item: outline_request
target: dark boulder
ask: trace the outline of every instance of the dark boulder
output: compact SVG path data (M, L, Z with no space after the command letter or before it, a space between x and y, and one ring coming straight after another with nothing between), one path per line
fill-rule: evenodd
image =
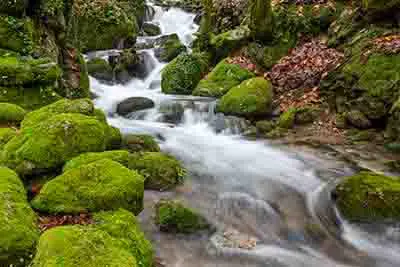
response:
M133 112L151 108L153 108L155 104L152 100L144 97L131 97L119 103L117 107L117 114L122 115L120 116L125 116Z

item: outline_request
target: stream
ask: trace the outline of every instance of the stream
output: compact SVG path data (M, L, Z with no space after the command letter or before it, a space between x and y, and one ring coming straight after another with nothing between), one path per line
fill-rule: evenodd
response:
M264 141L249 141L239 135L247 123L241 119L215 114L215 99L190 96L164 95L161 91L161 71L165 64L158 61L152 49L140 51L147 54L149 73L145 79L133 79L127 84L106 85L91 77L92 90L97 97L94 104L106 112L110 124L119 128L124 133L144 133L153 135L157 138L163 151L172 154L183 162L188 171L186 184L171 192L145 191L145 208L140 217L143 229L154 244L157 256L166 266L177 267L212 266L240 267L247 266L305 266L309 267L346 266L374 267L400 266L400 225L368 225L352 224L341 218L330 197L330 191L342 177L354 173L352 166L335 158L329 151L318 151L297 147L277 146ZM160 233L152 222L152 207L159 198L181 198L190 206L197 209L215 225L215 231L186 236ZM149 4L156 12L148 19L160 26L162 35L176 33L184 44L189 46L198 27L194 22L195 15L176 8L167 9ZM132 96L151 98L155 103L155 108L130 114L128 118L118 116L115 112L118 103ZM173 121L165 119L165 107L178 107L183 111ZM116 51L101 51L94 54L106 57ZM138 42L145 42L155 37L139 37Z

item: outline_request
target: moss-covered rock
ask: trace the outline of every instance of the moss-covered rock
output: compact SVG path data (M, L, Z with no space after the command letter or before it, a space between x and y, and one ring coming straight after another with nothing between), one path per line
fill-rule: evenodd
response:
M143 33L148 36L156 36L161 34L161 30L159 26L155 24L146 22L144 24L143 22L142 29Z
M22 123L23 127L21 133L8 142L1 154L1 162L5 165L15 170L21 175L30 175L41 171L45 171L60 167L68 160L82 153L91 152L104 151L109 143L109 136L110 126L98 121L95 117L91 117L80 114L57 114L40 123L27 126Z
M9 128L0 128L0 152L6 144L14 137L17 135L17 131L15 129Z
M57 64L46 59L33 59L16 57L8 56L4 56L0 58L0 86L23 86L27 87L35 85L50 85L55 86L56 81L61 77L61 71Z
M258 121L256 122L256 126L257 132L261 134L265 134L270 132L275 129L276 125L277 124L273 121L269 120L261 120L263 121Z
M245 80L252 78L256 75L255 74L237 64L228 63L229 59L225 59L218 64L205 78L201 80L194 91L193 90L193 95L204 96L217 97L221 97L226 93L233 87L238 85Z
M240 47L242 45L249 39L251 34L250 29L246 26L240 26L232 30L215 35L211 37L210 42L211 46L215 49L216 57L219 58L223 58L227 56L233 50Z
M197 231L202 230L209 228L209 224L203 217L193 210L189 208L185 207L181 201L161 200L156 204L155 209L156 214L155 217L155 222L159 227L161 231L166 232L189 233L193 233Z
M71 19L68 26L68 38L72 41L75 46L83 51L102 50L115 48L121 45L125 47L129 46L134 43L136 37L139 31L138 24L139 20L143 16L144 8L144 1L113 0L107 1L98 0L90 1L78 0L73 3Z
M350 111L345 113L344 116L347 122L356 127L360 129L366 129L371 127L372 126L371 122L361 111L357 110L352 110Z
M293 108L290 108L282 114L280 116L277 125L281 128L288 129L293 127L295 123L296 113L297 113L297 109Z
M152 136L148 135L133 134L129 134L124 136L123 137L122 144L124 149L126 149L130 151L131 152L159 152L160 148L158 144Z
M37 224L37 219L35 214L27 202L26 192L22 183L16 173L9 169L0 166L0 253L0 266L24 266L29 260L39 236L39 230Z
M40 238L37 252L31 267L59 266L61 261L63 266L68 267L78 266L93 267L115 267L119 266L134 267L151 267L153 262L153 250L151 244L145 237L139 226L135 217L130 212L121 209L116 211L95 213L93 216L93 224L85 226L64 226L51 229L45 232Z
M295 123L299 125L311 123L319 117L320 111L318 108L310 106L303 106L305 107L297 108L296 112Z
M367 172L362 172L346 178L336 187L333 194L340 211L347 219L355 221L374 221L386 219L400 219L400 181L398 177L390 177L378 174Z
M17 18L12 16L0 15L0 48L6 49L20 53L25 55L31 53L34 47L34 26L32 20L28 18ZM0 6L0 13L1 11L1 6L4 1L1 1ZM5 0L5 2L10 2L14 0ZM18 2L25 1L23 0L18 0Z
M109 126L107 130L107 140L106 149L109 150L117 150L122 148L122 135L119 129L115 127L111 126Z
M27 110L33 110L50 104L61 99L61 96L56 92L52 86L43 86L23 87L19 86L15 87L0 87L0 102L4 102L16 104Z
M87 62L88 72L89 74L99 80L109 82L113 81L114 77L113 73L113 69L107 60L100 58L93 58Z
M178 56L180 54L187 51L186 47L182 43L179 38L177 34L170 34L172 35L168 35L166 39L159 43L159 45L156 41L155 48L155 56L161 61L168 62L172 60Z
M167 65L162 72L162 79L161 83L162 91L167 94L179 94L186 95L191 94L194 89L202 77L208 66L208 59L209 58L205 59L203 54L181 54Z
M109 159L103 159L75 168L73 168L45 184L38 195L32 200L32 206L36 209L44 212L59 213L74 213L91 212L103 210L114 210L120 208L124 208L138 214L142 211L143 207L144 179L141 175L134 171L128 169L122 165Z
M15 15L19 16L23 14L24 14L25 10L27 6L27 1L25 0L5 0L0 2L0 13L3 14Z
M273 95L272 86L270 82L262 78L253 78L243 82L239 85L230 89L228 93L223 96L217 106L217 110L225 114L252 117L267 115L271 112L271 108L272 100Z
M185 171L178 160L171 156L158 152L144 152L146 153L141 153L132 158L129 164L129 168L138 171L145 179L145 189L159 190L161 191L170 189L182 183L185 175Z
M0 123L18 123L22 121L26 113L24 109L17 105L8 103L0 103Z
M129 162L130 154L128 151L120 150L114 150L116 151L95 152L91 152L82 154L70 160L65 164L63 168L63 172L66 172L72 169L81 167L81 166L89 164L102 159L109 159L119 163L124 166L127 167Z

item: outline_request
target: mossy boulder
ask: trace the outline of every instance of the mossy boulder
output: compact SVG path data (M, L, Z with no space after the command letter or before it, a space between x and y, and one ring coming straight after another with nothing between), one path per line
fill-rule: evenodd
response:
M65 164L63 168L63 172L67 172L68 171L94 162L103 159L109 159L113 161L117 162L126 167L128 166L128 163L130 158L130 154L128 151L122 150L113 150L115 151L95 152L91 152L82 154L70 160Z
M251 35L250 29L246 26L238 26L237 28L221 33L217 35L213 35L210 40L210 43L214 50L217 58L223 58L227 56L230 52L247 42Z
M17 105L8 103L0 103L0 123L18 123L22 121L23 120L26 113L24 109Z
M147 22L145 22L144 24L143 22L142 29L143 33L148 36L156 36L161 34L161 30L159 26L155 24Z
M16 104L27 110L32 110L40 108L62 99L62 97L55 91L53 86L41 85L37 85L33 86L25 87L20 86L6 87L0 87L0 102L4 102Z
M206 70L208 66L208 59L202 54L187 54L185 53L180 55L172 61L163 69L162 74L162 79L161 83L162 91L167 94L178 94L187 95L191 94L201 79L203 74Z
M54 228L47 231L40 238L36 254L31 267L59 266L60 262L66 267L80 266L95 267L125 267L151 267L153 259L153 250L150 242L146 239L137 222L135 217L128 211L120 209L120 210L109 212L100 212L93 215L93 224L85 226L63 226Z
M102 58L92 58L94 59L90 59L87 63L88 73L95 78L102 81L111 82L114 80L113 69L107 60L106 60Z
M0 15L0 47L4 49L10 50L24 55L28 55L33 51L34 47L34 25L32 20L28 18L18 18L11 16L4 15ZM4 0L0 5L0 13L2 8L3 2L12 2L15 0ZM24 0L19 0L16 2L20 2Z
M123 135L122 145L124 149L126 149L131 152L159 152L160 148L153 136L147 135L133 134L129 134L124 136Z
M400 179L397 177L391 177L369 172L362 172L346 178L334 189L333 195L340 211L347 219L354 221L376 221L388 219L400 219Z
M39 230L37 224L37 219L35 214L27 202L26 192L24 186L15 172L5 167L0 167L0 254L0 266L23 266L29 261L39 237Z
M138 171L145 179L145 189L159 190L161 191L170 189L182 183L185 175L185 169L181 166L180 162L173 157L163 153L157 152L144 152L146 153L141 153L132 158L129 164L129 168Z
M0 152L6 144L14 137L17 135L17 131L15 129L9 128L0 128Z
M293 127L295 123L296 116L297 110L296 108L291 108L281 114L278 120L277 125L281 128L285 129L289 129Z
M38 124L28 126L24 125L20 134L9 141L5 146L1 154L1 163L17 171L20 175L27 176L40 172L47 171L60 167L67 161L82 153L104 151L109 143L109 138L110 126L98 121L95 117L91 117L80 114L57 114Z
M156 42L154 51L155 55L159 60L164 62L168 62L172 60L178 56L180 54L187 51L187 48L182 43L179 38L177 34L170 34L172 35L168 35L166 39L161 42Z
M25 0L5 0L0 2L0 13L2 14L6 14L19 16L24 14L25 10L27 7L28 2Z
M193 95L201 96L220 97L226 93L233 87L238 85L245 80L252 78L256 75L255 74L237 64L228 63L229 59L224 59L203 79L199 83L196 88L193 92Z
M239 85L229 90L227 94L222 97L217 106L217 111L221 112L225 114L249 117L255 117L267 115L271 112L271 108L273 95L272 85L269 81L262 78L253 78L243 82Z
M45 184L38 195L33 199L32 204L34 208L43 212L58 213L72 213L93 212L103 210L115 210L119 208L124 208L131 211L137 215L141 212L143 208L144 178L136 172L128 169L122 165L109 159L103 159L75 168L73 168Z
M138 23L144 12L144 1L140 0L136 1L119 0L101 1L103 0L85 1L81 1L74 2L71 16L72 18L68 25L68 39L72 41L74 45L82 51L102 50L116 48L120 46L127 47L133 44L139 31Z
M27 87L37 85L48 85L55 86L57 81L61 76L61 70L57 64L46 59L34 59L18 57L8 56L0 57L0 86L10 86L8 87L22 86Z
M209 228L209 225L205 218L200 215L195 211L189 208L185 207L181 201L165 200L161 200L156 204L155 209L155 223L159 226L160 230L164 232L183 233L192 233Z

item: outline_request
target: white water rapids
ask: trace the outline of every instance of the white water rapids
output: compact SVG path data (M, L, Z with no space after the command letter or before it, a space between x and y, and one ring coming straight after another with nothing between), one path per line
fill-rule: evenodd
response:
M152 68L151 72L144 80L136 79L125 85L105 85L91 77L92 90L99 97L95 100L96 106L107 112L109 123L119 128L125 133L148 133L160 138L162 150L174 155L182 161L190 173L184 192L161 193L146 192L150 207L151 201L165 195L182 198L214 222L218 234L192 237L174 236L161 234L150 226L150 214L142 215L144 227L155 245L158 254L168 266L304 266L400 266L400 229L396 226L379 231L374 227L370 234L363 228L345 222L337 216L327 190L337 178L352 172L348 166L331 158L296 151L289 148L274 147L267 143L246 140L236 133L234 124L217 134L211 122L216 118L214 111L215 99L162 94L160 86L161 71L165 64L157 60L152 49L142 51L148 53ZM152 21L160 26L163 34L176 33L185 45L190 45L198 26L193 22L195 15L176 8L165 9L152 5L155 11ZM133 96L151 98L155 103L155 108L124 118L115 114L116 105L123 100ZM248 236L255 237L258 241L254 249L244 249L224 246L219 240L218 233L231 229ZM184 108L183 119L175 125L163 122L160 107L166 103L180 103ZM139 43L156 37L139 37ZM106 57L108 52L100 52L97 54ZM393 237L397 231L398 238Z

